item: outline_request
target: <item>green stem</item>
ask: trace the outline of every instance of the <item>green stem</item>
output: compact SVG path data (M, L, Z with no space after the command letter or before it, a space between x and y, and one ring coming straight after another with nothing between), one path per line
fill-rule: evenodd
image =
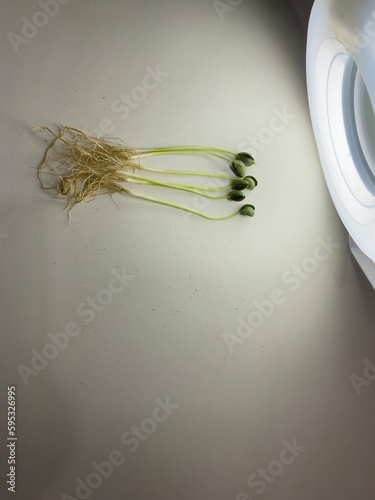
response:
M180 188L185 188L191 190L205 191L216 192L227 191L233 188L230 185L222 187L216 188L210 188L192 185L179 184L171 183L159 183L157 184L163 185L167 187ZM155 183L157 182L149 179L149 178L137 175L138 174L128 173L128 171L125 175L129 177L130 176L133 178L138 179L144 181L148 183L153 182L151 183Z
M142 166L139 167L139 168L146 171L158 173L177 175L188 175L201 176L210 177L233 180L237 180L240 178L238 177L226 176L218 174L213 174L198 172L175 171L171 170L166 170L150 168Z
M181 152L186 151L193 151L193 150L205 152L212 151L220 152L225 153L232 156L236 156L236 154L230 151L218 148L201 147L197 146L179 146L181 147L177 147L155 148L144 148L138 149L136 150L141 152L164 151L172 151L176 152L181 151Z
M151 180L141 176L134 175L134 179L139 179L141 185L142 184L152 185L166 187L178 190L181 190L193 193L207 198L219 200L224 199L228 199L228 195L220 196L212 196L199 191L199 188L195 189L187 186L176 184L163 183ZM228 187L224 190L229 190L230 188ZM129 175L133 178L132 174Z
M200 155L204 152L200 151L184 150L177 150L171 151L166 149L166 150L151 151L147 151L136 156L131 157L134 158L140 158L150 156L168 154L196 154ZM233 160L224 156L211 152L206 152L206 154L220 158L226 160L224 161L232 162Z
M227 191L231 189L231 186L226 186L219 188L206 188L198 186L187 185L181 184L175 184L171 183L173 184L168 184L168 186L173 187L181 187L192 190L203 191L216 192Z
M156 198L149 196L137 193L123 189L126 193L139 198L151 201L178 209L189 212L207 219L214 220L224 220L232 218L242 213L239 211L231 215L222 217L213 217L209 216L190 208L182 206Z

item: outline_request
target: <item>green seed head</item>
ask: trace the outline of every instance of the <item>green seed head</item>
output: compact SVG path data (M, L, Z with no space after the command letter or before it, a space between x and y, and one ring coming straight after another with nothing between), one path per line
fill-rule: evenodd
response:
M236 155L236 159L241 161L243 162L245 166L250 166L254 164L255 163L254 159L249 153L245 152L241 152Z
M234 190L240 191L248 188L250 184L249 180L246 178L242 179L236 179L231 183L230 188Z
M238 160L237 160L232 163L232 169L236 176L243 178L246 174L246 167L245 165L242 161Z
M255 208L254 206L249 204L244 204L239 211L240 214L245 215L251 217L253 217L255 212Z
M249 190L253 190L258 184L257 180L252 176L247 176L243 179L246 180L247 180L249 184L248 183L248 188Z
M242 191L234 190L230 192L227 197L229 200L239 202L244 200L245 198L245 196Z

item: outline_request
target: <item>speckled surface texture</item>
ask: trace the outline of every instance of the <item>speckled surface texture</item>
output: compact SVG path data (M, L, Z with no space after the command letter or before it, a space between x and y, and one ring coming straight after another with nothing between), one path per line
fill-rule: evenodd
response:
M3 473L0 497L33 500L77 499L188 500L291 500L371 500L374 496L375 294L349 253L348 236L336 213L325 184L311 128L305 82L305 36L300 17L287 3L265 0L206 2L197 0L49 2L3 0L1 21L1 171L0 196L1 399L5 408L7 386L16 386L16 494L10 493ZM40 189L35 168L41 161L49 136L29 129L39 124L56 128L60 124L121 138L130 146L202 145L253 152L257 164L250 169L260 183L246 198L257 207L254 219L240 217L224 222L208 221L144 201L118 196L113 200L103 197L72 210L73 224L68 224L64 204ZM147 166L226 172L225 166L215 159L170 157L147 159ZM239 207L233 202L203 202L187 193L169 193L155 187L152 192L213 214L230 213ZM2 470L9 471L6 416L3 410L0 421Z

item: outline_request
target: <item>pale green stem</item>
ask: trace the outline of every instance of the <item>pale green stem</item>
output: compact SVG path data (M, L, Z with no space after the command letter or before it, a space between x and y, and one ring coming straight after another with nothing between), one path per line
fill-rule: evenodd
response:
M186 191L195 194L206 197L207 198L219 200L224 199L228 199L228 195L220 196L212 196L199 191L199 188L196 189L177 184L162 183L148 179L144 177L130 174L126 174L126 176L130 176L135 179L139 179L139 184L143 184L152 185L171 188L173 189ZM226 190L230 190L230 187L227 187Z
M233 180L237 180L240 178L238 177L226 176L218 174L213 174L198 172L175 171L171 170L166 170L150 168L142 166L139 166L140 169L143 170L151 172L167 174L178 175L187 175L202 176L209 177L226 179Z
M155 148L141 148L136 150L142 152L163 151L186 151L188 150L193 151L193 150L205 152L213 151L225 153L232 156L236 156L236 154L230 151L218 148L214 148L195 146L179 146L181 147L177 147Z
M124 189L126 193L139 198L151 201L168 206L179 209L184 211L189 212L207 219L214 220L224 220L232 218L242 213L239 211L234 214L228 216L220 217L213 217L209 216L190 208L182 206L156 198L149 196L137 193Z
M230 185L222 187L216 188L211 188L203 187L192 185L179 184L171 183L157 183L168 187L185 188L191 190L206 191L215 192L219 192L229 190L233 188ZM157 181L152 181L146 177L140 176L136 174L131 173L127 173L123 175L130 176L133 178L145 181L148 183L151 182L155 182Z
M132 156L132 158L140 158L150 156L168 154L194 154L201 155L205 152L200 151L180 150L176 150L172 151L168 150L157 150L159 151L155 151L145 152L135 156ZM206 154L220 158L226 160L224 161L232 162L233 160L229 158L223 156L216 153L210 152L206 152Z

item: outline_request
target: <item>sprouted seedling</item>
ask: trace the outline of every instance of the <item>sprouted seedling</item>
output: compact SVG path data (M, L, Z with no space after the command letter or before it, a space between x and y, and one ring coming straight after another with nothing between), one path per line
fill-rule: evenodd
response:
M209 216L193 209L134 191L123 185L127 184L150 185L185 191L212 199L221 200L225 199L238 202L245 200L244 190L256 188L257 182L253 176L246 176L246 167L255 164L254 159L249 153L243 152L237 154L223 149L193 146L146 149L129 148L122 141L112 138L92 137L77 129L70 127L63 127L57 136L48 128L44 126L33 128L47 130L55 138L47 149L43 160L38 169L38 176L43 188L57 192L58 196L66 198L69 210L83 201L89 201L99 195L121 193L172 207L198 215L207 219L216 220L230 219L238 215L254 216L254 205L245 204L234 214L222 217ZM156 169L140 165L140 159L149 156L164 154L204 154L221 158L231 163L231 167L235 176L198 172ZM186 175L222 179L229 181L224 187L211 188L185 184L169 183L148 178L141 172L149 172L160 174ZM213 195L206 192L223 193Z

